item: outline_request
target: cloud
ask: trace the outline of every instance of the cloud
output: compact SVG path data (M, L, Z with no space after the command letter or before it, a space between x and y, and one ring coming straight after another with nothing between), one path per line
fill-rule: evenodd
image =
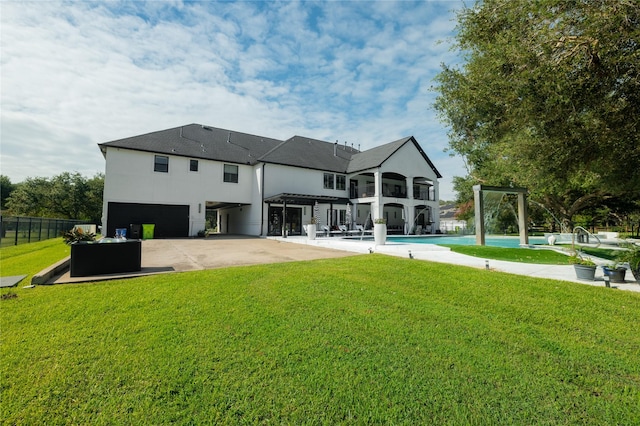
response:
M50 176L71 170L91 175L105 168L97 143L195 122L283 139L299 134L321 139L346 141L364 149L413 134L445 177L441 182L442 198L454 198L447 178L465 171L442 152L447 143L446 131L436 119L430 106L435 96L429 89L441 62L454 63L459 60L443 41L452 36L455 24L450 8L460 8L460 2L145 2L114 1L101 3L11 2L2 2L1 81L2 144L0 153L3 173L16 182L32 176ZM19 148L31 146L29 153Z

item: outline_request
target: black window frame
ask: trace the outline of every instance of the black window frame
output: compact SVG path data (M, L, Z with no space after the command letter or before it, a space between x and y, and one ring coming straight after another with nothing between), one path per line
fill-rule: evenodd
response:
M169 158L168 156L160 155L155 155L154 158L154 172L168 173L169 169ZM166 160L164 161L158 161L162 159Z
M228 183L238 183L239 179L239 169L238 165L228 164L224 164L223 169L223 182ZM227 167L231 168L235 168L235 173L229 172L227 171Z
M199 170L199 164L198 160L194 159L190 159L189 166L189 170L192 172L198 172Z
M346 175L335 174L335 189L338 190L346 190Z
M326 189L334 189L335 187L335 175L332 173L324 173L323 176L323 188Z

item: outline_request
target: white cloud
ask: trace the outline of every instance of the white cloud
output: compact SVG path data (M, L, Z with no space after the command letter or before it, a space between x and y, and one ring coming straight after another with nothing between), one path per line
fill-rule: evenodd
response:
M454 198L449 184L452 175L464 174L460 161L453 160L441 151L446 145L446 130L437 122L430 107L435 95L428 90L441 62L454 63L458 60L443 41L451 35L455 24L448 9L461 7L462 2L195 2L117 2L95 3L17 2L1 2L1 111L2 119L1 172L17 183L27 177L50 176L66 171L78 171L89 176L105 168L97 143L195 122L283 139L299 134L321 139L346 141L364 149L413 134L444 176L440 190L443 198Z

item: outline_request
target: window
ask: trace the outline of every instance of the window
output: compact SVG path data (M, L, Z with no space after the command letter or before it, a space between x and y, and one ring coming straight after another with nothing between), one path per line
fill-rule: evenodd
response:
M224 167L224 182L234 183L238 183L238 166L236 165L231 165L225 164Z
M339 223L342 224L346 224L346 210L342 209L340 210L339 211Z
M336 190L345 190L346 188L346 176L344 175L336 175Z
M198 160L192 160L194 159L190 160L190 168L189 170L193 172L197 172L198 170Z
M169 159L167 156L155 155L154 166L154 171L157 172L161 172L168 173L169 163Z
M328 173L324 173L324 189L334 189L334 174Z

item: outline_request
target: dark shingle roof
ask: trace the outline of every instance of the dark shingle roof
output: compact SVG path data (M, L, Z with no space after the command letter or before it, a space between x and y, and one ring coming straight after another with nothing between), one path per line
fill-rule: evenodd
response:
M348 165L354 153L358 152L357 150L337 144L332 143L301 136L294 136L281 144L259 159L265 162L286 165L343 173L347 171Z
M348 172L352 173L368 169L375 168L379 166L411 138L404 138L399 140L379 146L357 154L353 158L349 165Z
M260 161L267 163L279 164L340 173L353 173L372 168L378 167L406 143L412 142L439 178L441 175L413 137L408 137L361 152L350 147L301 136L295 136L285 141L196 124L183 126L98 144L104 155L108 146L170 155L174 155L252 165Z
M157 153L223 161L244 164L255 164L261 156L282 143L280 140L204 126L197 124L189 125L113 141L99 144L104 153L107 147L116 147Z
M441 175L435 166L424 152L413 136L400 139L371 149L354 155L349 165L347 172L350 173L355 173L364 170L379 167L399 149L407 143L413 143L424 159L430 166L438 178L442 177Z

